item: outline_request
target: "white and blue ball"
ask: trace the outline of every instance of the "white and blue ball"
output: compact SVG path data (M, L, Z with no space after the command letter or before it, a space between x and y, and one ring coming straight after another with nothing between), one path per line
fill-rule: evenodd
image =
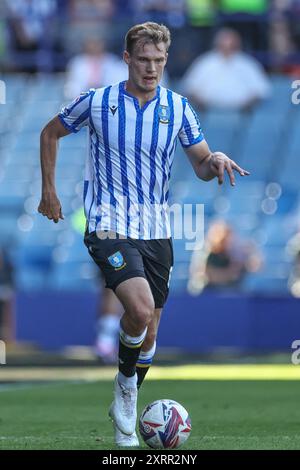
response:
M139 424L139 431L145 443L150 447L156 449L177 448L183 444L189 437L191 430L191 421L187 411L183 406L174 400L163 399L155 401L147 406L143 411L140 417Z

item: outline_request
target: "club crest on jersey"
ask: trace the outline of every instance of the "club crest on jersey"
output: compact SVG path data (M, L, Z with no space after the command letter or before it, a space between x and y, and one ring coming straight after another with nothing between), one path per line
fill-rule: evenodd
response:
M108 258L109 263L116 269L114 270L119 270L125 267L126 265L126 264L122 255L120 251L118 251L116 252L110 256Z
M170 119L170 109L169 107L164 105L160 105L158 109L159 120L161 123L168 124Z

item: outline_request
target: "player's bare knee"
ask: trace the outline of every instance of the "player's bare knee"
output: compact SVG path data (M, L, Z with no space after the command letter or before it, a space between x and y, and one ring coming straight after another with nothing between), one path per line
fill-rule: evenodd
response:
M132 307L131 314L132 318L134 318L135 323L137 327L139 327L143 329L147 327L151 321L153 317L154 313L154 307L152 301L147 301L149 302L140 302L136 304Z

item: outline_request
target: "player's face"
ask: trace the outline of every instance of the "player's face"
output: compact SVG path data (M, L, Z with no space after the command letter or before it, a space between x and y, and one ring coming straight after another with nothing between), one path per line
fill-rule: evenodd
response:
M150 93L156 89L161 79L167 59L167 53L165 43L160 43L156 45L152 43L146 43L144 44L136 43L131 54L126 51L124 53L124 59L128 66L129 70L129 78L140 91Z

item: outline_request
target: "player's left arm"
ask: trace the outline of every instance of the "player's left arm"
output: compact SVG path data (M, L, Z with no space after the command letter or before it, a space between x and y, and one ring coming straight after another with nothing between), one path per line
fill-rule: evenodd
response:
M242 176L248 176L250 173L240 167L231 159L225 154L221 152L211 152L206 141L204 139L199 142L184 149L192 165L197 177L205 181L209 181L217 176L219 184L222 184L224 180L224 174L227 173L229 177L231 185L235 186L235 176L234 171L238 172Z

